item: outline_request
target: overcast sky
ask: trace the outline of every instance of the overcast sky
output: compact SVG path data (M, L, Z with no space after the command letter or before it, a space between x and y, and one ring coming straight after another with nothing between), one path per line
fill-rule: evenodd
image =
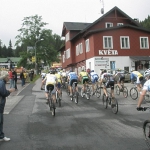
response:
M10 38L12 42L13 47L16 41L15 38L19 33L17 30L21 28L22 21L24 17L33 16L36 14L39 16L42 16L43 20L41 21L48 23L47 27L45 28L50 29L55 33L61 36L62 29L63 25L63 22L86 22L91 23L95 21L97 19L103 15L100 13L101 7L102 9L102 4L101 0L0 0L0 39L7 47L9 44ZM104 10L105 14L107 12L115 6L116 6L132 18L137 18L141 21L142 21L150 15L150 0L103 0L104 2Z

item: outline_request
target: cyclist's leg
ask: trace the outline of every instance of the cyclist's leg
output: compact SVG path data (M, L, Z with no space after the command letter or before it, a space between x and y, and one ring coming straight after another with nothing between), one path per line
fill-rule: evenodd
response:
M70 96L72 96L72 88L73 80L70 80L69 83L68 88L69 86Z
M110 81L110 84L109 84L111 88L111 97L114 98L115 97L114 92L114 81Z
M106 84L109 82L104 83L103 91L106 96L107 98L108 96L106 88L108 88L108 84Z
M59 82L58 81L57 88L59 96L60 100L62 96L61 86L61 83Z
M140 77L137 77L137 81L136 82L138 91L140 92L141 90L141 84L139 78Z

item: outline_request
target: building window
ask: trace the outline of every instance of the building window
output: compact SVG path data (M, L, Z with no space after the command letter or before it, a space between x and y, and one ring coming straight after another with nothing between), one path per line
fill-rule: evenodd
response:
M83 52L82 42L81 44L80 42L79 47L79 51L81 55Z
M106 28L113 27L113 23L107 22L106 21L105 26Z
M69 32L68 32L65 37L65 40L66 42L70 40L69 36Z
M104 36L103 39L103 48L106 49L113 49L113 45L112 36Z
M121 49L129 49L130 47L129 37L127 36L122 36L121 35L120 40Z
M76 56L80 55L79 54L79 45L77 45L76 48Z
M117 26L122 26L124 24L122 23L117 23Z
M140 37L140 48L143 49L149 49L149 46L148 37Z
M70 49L69 49L67 50L66 51L66 59L70 58Z
M90 50L89 40L88 38L85 42L86 50L86 52L89 52Z

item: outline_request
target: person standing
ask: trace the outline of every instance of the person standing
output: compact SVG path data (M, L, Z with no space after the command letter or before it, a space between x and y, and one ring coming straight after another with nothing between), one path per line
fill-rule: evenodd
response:
M7 97L9 96L11 92L15 91L15 90L14 88L7 90L6 87L6 82L10 81L9 80L9 75L7 71L0 71L0 142L3 141L10 141L10 138L5 137L5 135L3 131L3 114L6 101L6 97Z
M29 74L30 80L31 81L33 81L34 74L34 70L32 68Z
M20 74L20 77L22 85L23 86L25 86L25 81L24 72L24 68Z
M13 72L14 82L14 86L15 90L19 90L17 88L17 76L16 67Z
M9 71L9 78L10 84L10 88L14 88L14 78L13 73L13 69L12 67Z

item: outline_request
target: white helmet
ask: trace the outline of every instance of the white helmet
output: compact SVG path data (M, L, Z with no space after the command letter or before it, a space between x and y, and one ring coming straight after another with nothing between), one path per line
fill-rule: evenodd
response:
M149 77L150 75L150 68L148 69L144 72L144 77Z

